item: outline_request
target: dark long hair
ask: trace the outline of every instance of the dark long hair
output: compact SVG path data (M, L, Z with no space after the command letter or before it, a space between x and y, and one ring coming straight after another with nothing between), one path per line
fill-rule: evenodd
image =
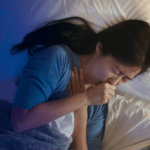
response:
M28 48L28 54L32 55L35 51L39 51L47 47L54 45L60 44L64 44L68 46L75 53L82 55L92 54L95 50L96 45L99 41L102 45L102 55L109 55L113 56L116 60L122 64L130 66L141 67L142 69L141 73L145 72L150 66L150 27L148 23L144 21L140 20L129 20L123 21L115 25L109 27L98 33L96 33L85 19L78 17L65 18L67 19L58 20L46 23L46 24L30 33L26 35L21 43L16 45L11 49L10 54L13 55L27 48ZM79 25L68 22L71 20L75 20L77 19L83 23ZM37 45L42 45L42 48L38 48Z

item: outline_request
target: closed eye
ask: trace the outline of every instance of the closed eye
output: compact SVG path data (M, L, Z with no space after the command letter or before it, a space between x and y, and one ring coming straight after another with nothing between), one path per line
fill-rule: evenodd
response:
M127 76L126 77L127 80L131 80L133 79Z
M127 76L126 75L123 79L126 83L128 80L132 80L133 79ZM112 67L112 71L115 75L116 74L118 73L115 73L114 69ZM120 71L119 75L120 73L120 75L124 75L125 74Z
M115 75L116 74L114 70L113 69L112 67L112 71Z

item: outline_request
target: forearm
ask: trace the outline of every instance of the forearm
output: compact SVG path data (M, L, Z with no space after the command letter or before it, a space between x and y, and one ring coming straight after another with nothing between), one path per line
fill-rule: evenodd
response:
M70 146L71 149L82 150L88 150L86 138L86 130L88 113L87 112L87 106L85 106L79 109L74 112L75 119L75 123L74 130L72 135L73 141Z
M65 115L82 107L87 105L86 99L86 95L85 93L81 93L56 101L50 101L39 104L27 111L23 114L17 114L17 111L15 112L15 111L11 113L16 113L12 115L17 117L16 118L17 126L16 124L17 130L18 132L29 129L34 128L47 124L52 121L57 119L60 117Z

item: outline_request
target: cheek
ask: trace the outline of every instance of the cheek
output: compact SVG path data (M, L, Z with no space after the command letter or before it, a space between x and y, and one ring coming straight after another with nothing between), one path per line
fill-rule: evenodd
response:
M102 70L101 71L101 80L104 81L105 81L113 77L114 74L112 72L111 73L109 69L105 68Z
M118 82L117 86L124 85L122 84L128 83L122 80Z
M124 84L124 82L120 82L115 86L119 86Z

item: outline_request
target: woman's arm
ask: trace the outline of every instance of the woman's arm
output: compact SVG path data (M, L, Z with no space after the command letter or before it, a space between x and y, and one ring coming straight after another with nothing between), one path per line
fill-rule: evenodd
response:
M80 93L57 101L47 102L41 103L28 110L29 109L25 109L18 107L13 107L11 117L11 122L13 129L17 132L21 132L21 131L29 129L34 128L47 124L52 121L60 117L78 109L81 107L86 106L87 104L86 98L86 94L84 93Z
M86 139L86 134L87 118L87 107L89 106L86 106L82 107L74 111L75 122L74 126L74 130L72 135L73 141L70 146L71 149L82 150L86 150L88 149ZM71 84L72 85L68 84L68 90L69 96L71 96L78 93L83 92L85 91L84 78L83 73L84 72L80 71L80 78L79 80L78 72L76 68L74 68L74 73L72 77L71 75Z
M84 150L88 150L86 138L86 134L87 118L87 106L85 106L79 109L74 112L75 120L74 130L72 135L73 141L70 146L70 149Z

